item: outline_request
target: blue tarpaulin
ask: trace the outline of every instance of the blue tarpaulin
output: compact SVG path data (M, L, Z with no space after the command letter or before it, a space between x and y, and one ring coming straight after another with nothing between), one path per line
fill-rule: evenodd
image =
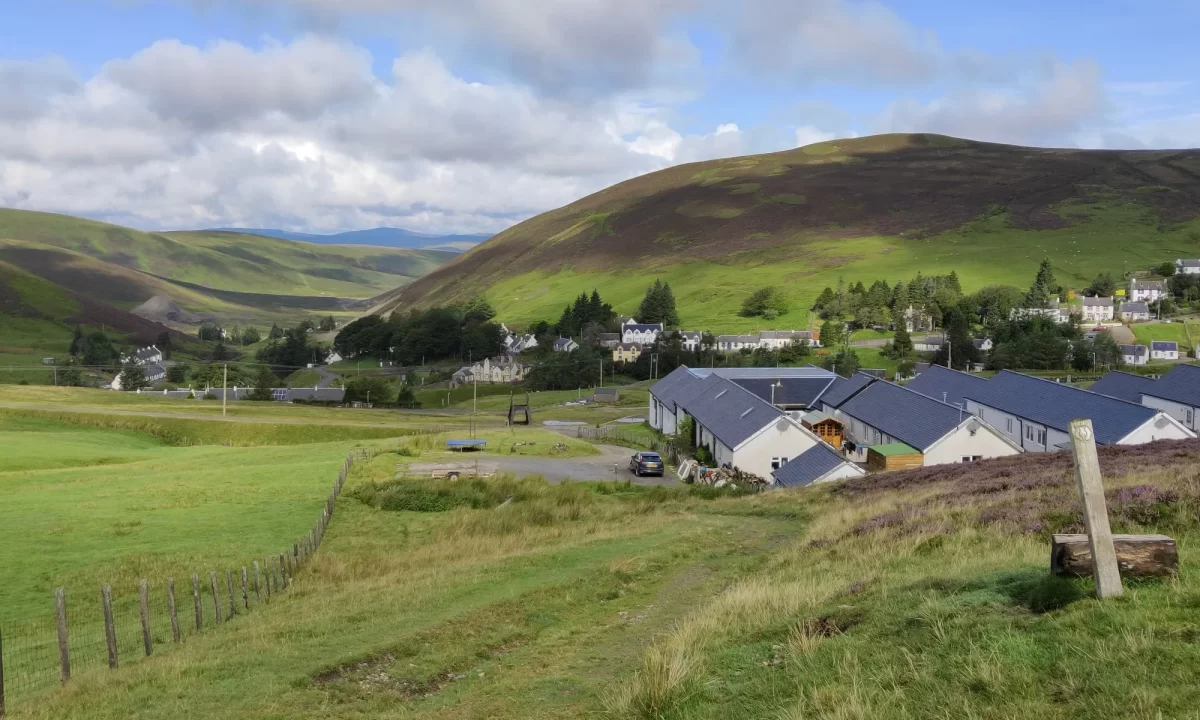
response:
M447 440L446 444L449 448L462 450L465 449L482 449L486 444L487 440L473 439L466 440Z

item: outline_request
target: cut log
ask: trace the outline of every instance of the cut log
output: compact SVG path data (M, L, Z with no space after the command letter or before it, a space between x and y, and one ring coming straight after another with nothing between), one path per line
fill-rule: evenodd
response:
M1178 573L1178 554L1175 540L1165 535L1113 535L1120 573L1124 577L1155 577L1170 576ZM1093 565L1087 534L1054 534L1052 544L1051 569L1054 574L1063 576L1092 577Z

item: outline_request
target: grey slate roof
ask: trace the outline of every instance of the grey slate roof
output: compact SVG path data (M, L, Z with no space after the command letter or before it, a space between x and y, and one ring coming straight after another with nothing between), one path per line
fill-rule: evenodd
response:
M1105 375L1088 389L1091 392L1133 403L1142 404L1142 392L1154 386L1156 381L1148 377L1117 371L1113 371Z
M824 443L819 443L797 457L790 460L772 473L776 485L780 487L803 487L812 484L847 462L845 459Z
M1148 348L1143 345L1120 345L1119 349L1123 356L1129 356L1140 357L1148 354Z
M1111 306L1115 303L1113 297L1082 297L1082 306L1104 307Z
M652 386L649 392L663 404L673 409L677 394L690 384L697 384L701 381L685 366L679 366Z
M717 376L709 376L703 383L701 390L686 403L686 411L725 445L734 449L766 426L785 416L782 412L733 382Z
M890 436L923 452L954 429L969 416L965 411L929 397L888 382L876 382L863 390L840 407L842 413L853 417Z
M1102 445L1116 443L1157 415L1153 409L1051 381L1004 370L977 389L971 391L968 398L984 405L1066 433L1070 421L1077 418L1088 418L1092 420L1096 442Z
M147 347L141 348L134 353L134 357L136 360L144 362L156 356L161 355L161 353L156 346L151 346Z
M1200 259L1178 259L1176 264L1181 267L1200 267Z
M965 398L969 391L988 382L981 377L949 369L939 365L932 365L904 386L910 390L951 405L961 402L965 408Z
M810 377L820 377L831 380L837 376L828 370L810 365L798 367L729 367L707 368L692 368L692 372L699 376L705 377L711 374L729 379L748 378L774 379L779 378Z
M771 386L777 383L783 385L774 390L774 400L777 405L802 405L810 408L825 390L832 384L834 377L773 378L729 378L735 383L770 403L772 396Z
M1178 365L1159 379L1154 385L1152 390L1145 391L1147 395L1177 402L1194 407L1200 407L1200 366L1190 365Z
M1148 289L1155 288L1165 291L1167 284L1167 280L1148 280L1144 279L1134 278L1131 281L1131 290L1140 287Z
M663 327L662 323L648 324L629 323L622 326L622 332L627 330L631 331L650 332L663 332Z
M1147 303L1143 301L1136 301L1132 302L1126 302L1122 303L1120 310L1123 313L1138 314L1149 314L1149 309Z
M868 385L876 381L873 376L857 373L850 378L838 377L831 386L819 399L822 403L837 408Z
M1151 348L1154 351L1178 352L1178 344L1174 341L1152 341Z

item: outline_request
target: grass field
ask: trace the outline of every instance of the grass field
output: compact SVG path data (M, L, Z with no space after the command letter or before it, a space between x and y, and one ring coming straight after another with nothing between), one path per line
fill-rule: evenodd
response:
M1131 327L1139 343L1148 345L1153 341L1174 341L1178 343L1180 350L1189 350L1193 347L1184 323L1170 323L1135 324Z
M9 710L18 718L226 717L232 701L245 716L415 717L711 719L724 718L995 718L1188 717L1200 701L1200 688L1191 679L1200 660L1194 616L1200 581L1189 571L1172 580L1128 582L1125 599L1101 604L1089 598L1090 582L1053 578L1046 571L1048 534L1078 522L1070 457L1060 454L890 474L832 487L737 497L709 489L640 488L623 484L447 483L392 481L396 456L386 453L355 467L322 551L299 573L294 591L244 620L215 629L127 668L84 670L64 690L52 689ZM1191 443L1101 451L1114 527L1117 532L1167 532L1178 539L1183 568L1196 562L1199 445Z

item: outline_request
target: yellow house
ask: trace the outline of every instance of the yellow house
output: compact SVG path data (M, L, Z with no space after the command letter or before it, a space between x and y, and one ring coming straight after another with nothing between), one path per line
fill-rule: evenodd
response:
M642 350L641 346L635 343L619 343L612 349L612 359L614 363L630 363L634 362L640 357Z

